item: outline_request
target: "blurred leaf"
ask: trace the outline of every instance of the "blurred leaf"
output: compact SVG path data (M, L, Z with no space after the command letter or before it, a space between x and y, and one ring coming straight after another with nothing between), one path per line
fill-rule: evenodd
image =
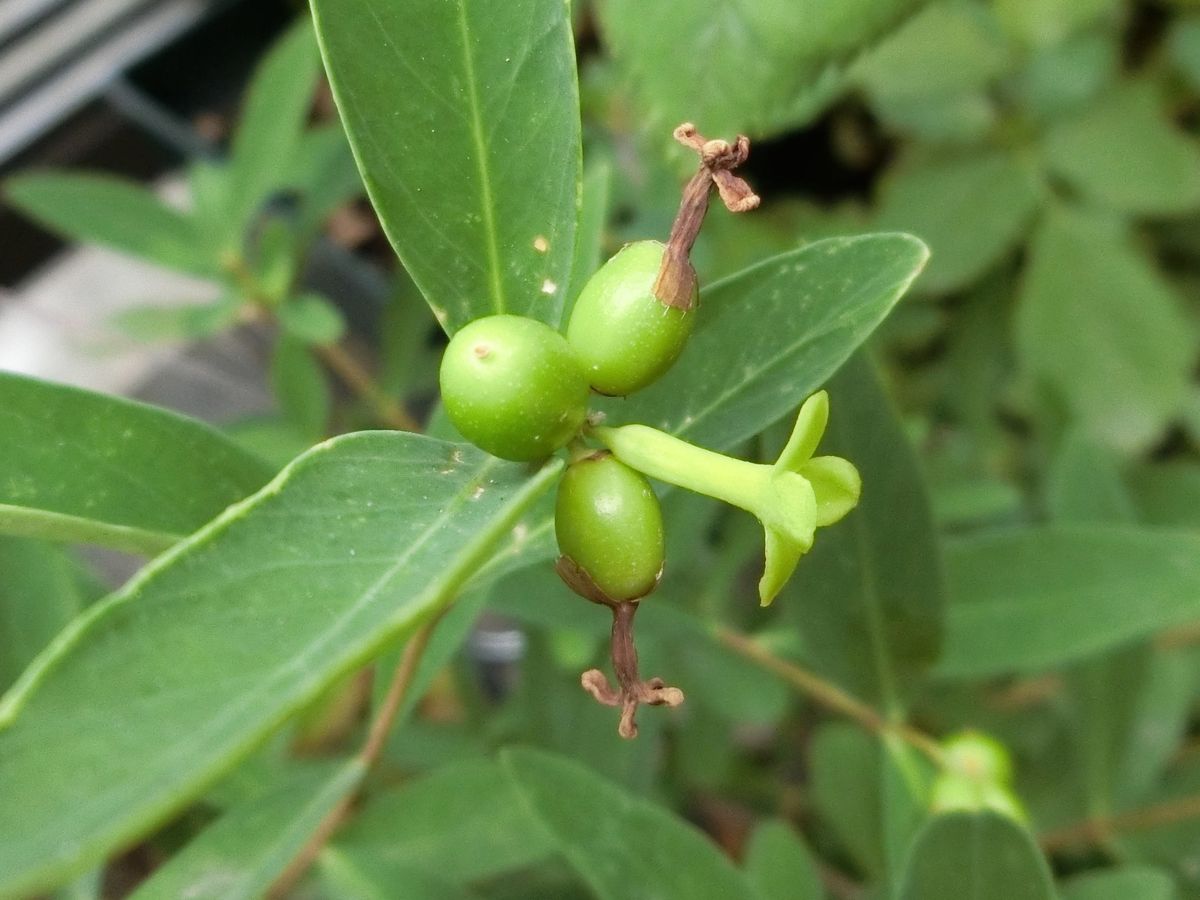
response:
M745 853L744 866L747 878L762 900L823 900L825 893L816 865L808 848L791 827L781 820L772 820L756 827Z
M905 98L923 102L983 88L1009 67L1009 56L1004 35L992 17L990 8L983 4L943 0L926 6L866 54L852 69L853 78L870 94L890 99Z
M1131 867L1084 874L1073 878L1066 882L1061 891L1061 900L1141 900L1174 900L1178 896L1174 882L1169 875L1158 870L1141 867Z
M609 211L612 176L612 168L606 163L587 166L584 175L582 189L582 202L570 277L564 296L565 300L562 321L568 322L575 302L586 283L600 266Z
M882 705L889 714L902 711L906 692L916 676L937 660L945 601L945 584L931 509L919 464L870 361L860 355L846 364L829 384L831 410L828 431L819 452L851 459L863 478L863 498L843 522L823 532L779 603L811 649L809 664L869 703Z
M544 825L566 858L601 900L673 900L734 900L754 897L753 891L729 859L697 830L654 803L632 796L588 771L575 762L539 751L511 748L502 752L502 762L527 807Z
M977 900L1057 900L1049 868L1030 834L1022 826L993 812L941 814L929 821L919 834L910 854L898 894L899 900L962 900L965 896Z
M1052 121L1081 106L1090 100L1120 73L1120 49L1116 36L1108 34L1086 33L1061 43L1048 46L1034 52L1017 80L1017 88L1022 104L1037 116Z
M174 900L185 897L194 900L253 900L262 896L308 842L324 819L359 783L364 771L360 762L354 760L344 763L330 763L276 772L276 787L223 814L162 866L130 896L135 900Z
M419 869L459 885L520 869L551 856L556 846L539 821L526 810L519 793L498 763L481 760L442 766L433 773L401 787L376 793L366 807L338 834L332 848L349 862L385 867L389 870Z
M279 418L264 416L244 420L224 426L223 431L241 446L279 469L312 446L313 441L301 433L292 425Z
M317 294L307 293L284 302L277 312L282 329L293 338L307 344L329 344L338 341L346 332L346 322L340 309L327 299Z
M332 404L330 388L323 369L306 344L286 335L281 335L277 342L272 356L270 372L271 384L284 419L301 433L311 439L319 439L327 433Z
M932 96L916 96L886 94L872 96L871 101L872 109L889 130L898 131L929 143L975 143L985 138L997 121L997 110L992 100L984 91L968 91L956 93Z
M951 596L943 655L936 672L945 677L976 677L1012 672L1034 672L1110 649L1164 629L1200 618L1200 534L1129 527L1078 525L1014 529L956 541L948 545L947 564Z
M657 383L629 398L603 403L613 422L633 421L655 426L697 444L725 451L790 413L837 369L890 311L923 267L928 252L922 243L904 234L878 234L852 238L827 239L770 259L716 283L703 293L697 326L679 362Z
M1173 462L1140 465L1128 473L1129 487L1141 518L1149 524L1200 530L1200 467L1193 462L1178 460Z
M730 139L739 131L762 137L785 129L816 113L831 91L821 81L830 69L881 36L920 4L921 0L761 0L719 5L701 0L648 5L640 0L608 0L597 7L606 44L634 83L646 123L665 135L680 122L693 121L705 135Z
M36 541L0 537L0 691L7 690L36 655L41 652L68 622L82 611L91 599L84 587L75 564L62 550Z
M319 232L325 220L334 210L363 193L363 185L347 138L340 122L336 122L310 130L301 136L291 160L286 183L300 192L302 201L297 230L305 240Z
M811 752L813 802L821 817L827 822L858 865L874 880L887 881L896 878L911 838L925 817L930 767L904 747L888 744L848 723L834 722L822 726L814 736Z
M562 464L551 464L530 478L527 467L505 464L467 447L398 432L368 432L328 441L294 462L264 490L182 543L73 625L3 701L7 727L1 731L0 813L0 893L27 893L63 879L144 834L203 791L291 714L453 599L528 505L551 486Z
M205 424L141 403L0 372L0 533L98 544L137 553L156 553L203 525L227 507L261 487L270 476L270 468Z
M390 866L369 858L357 857L351 858L334 847L325 847L317 859L317 870L324 893L320 895L338 900L478 900L479 895L455 884L438 873L413 868Z
M1105 222L1074 212L1053 210L1036 232L1016 318L1017 347L1026 372L1056 400L1066 402L1082 427L1093 437L1124 451L1138 450L1154 439L1184 403L1198 346L1194 326L1181 315L1176 297L1150 265L1131 246L1126 236Z
M136 339L148 341L173 340L193 340L212 336L234 325L238 320L242 305L239 299L227 296L211 303L200 304L185 302L168 306L136 306L125 310L113 317L112 321L115 326Z
M1137 215L1167 215L1191 211L1200 206L1200 150L1168 121L1155 83L1147 81L1125 84L1100 100L1092 103L1078 115L1056 125L1048 133L1043 151L1049 169L1086 197L1121 212Z
M426 0L398 5L388 0L314 0L313 7L325 61L338 105L373 204L401 260L448 334L475 318L495 313L522 314L558 325L572 263L581 167L578 95L568 6L556 0L511 0L502 4L473 0Z
M73 172L42 172L13 176L5 182L4 196L7 201L48 228L70 239L101 244L166 267L213 278L220 273L219 259L209 254L194 221L166 204L141 184L106 174Z
M880 228L909 231L930 245L930 264L916 286L923 292L938 294L958 290L975 281L1024 238L1027 226L1040 204L1041 190L1034 173L1017 159L991 150L919 162L894 172L884 191L875 225Z
M1064 441L1048 472L1047 483L1047 506L1053 518L1059 522L1110 524L1131 524L1137 521L1132 501L1124 486L1114 454L1077 432L1073 432Z
M1057 45L1072 34L1087 26L1115 19L1122 6L1120 0L992 0L996 16L1015 39L1029 45Z
M1181 755L1158 785L1146 804L1147 809L1178 809L1182 814L1165 816L1151 828L1127 831L1114 836L1115 846L1123 859L1141 863L1150 863L1170 869L1189 900L1200 892L1200 871L1196 865L1200 855L1200 819L1192 814L1200 794L1200 757L1193 751Z
M228 228L237 233L244 228L248 218L271 193L284 185L306 122L319 70L319 58L311 24L307 16L301 16L272 47L257 67L245 97L240 120L231 140L229 178L230 203Z
M1192 15L1179 18L1175 23L1168 37L1167 48L1170 60L1185 78L1193 90L1200 90L1200 17Z

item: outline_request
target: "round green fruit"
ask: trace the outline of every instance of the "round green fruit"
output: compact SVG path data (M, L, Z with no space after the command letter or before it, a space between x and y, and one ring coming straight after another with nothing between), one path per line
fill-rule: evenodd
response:
M693 326L698 296L694 291L690 310L664 305L652 292L666 249L663 244L653 241L642 241L627 245L607 262L585 285L572 312L567 331L567 339L581 361L590 385L600 394L623 397L655 381L673 364L682 351Z
M969 730L958 733L943 741L942 747L945 755L947 769L977 782L1000 785L1010 785L1013 779L1013 765L1010 753L1002 743L983 733Z
M445 352L440 369L441 394L449 419L466 439L495 456L517 461L542 459L567 443L578 432L586 416L589 388L581 368L565 338L544 323L520 316L496 315L473 321L455 334Z
M587 575L591 584L610 600L620 602L637 599L650 593L658 583L664 563L663 523L660 506L646 478L604 450L570 464L558 487L555 524L557 540L561 554Z

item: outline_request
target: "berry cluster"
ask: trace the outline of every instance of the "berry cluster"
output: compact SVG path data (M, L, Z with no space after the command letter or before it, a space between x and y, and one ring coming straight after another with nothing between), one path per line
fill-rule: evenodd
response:
M477 319L459 331L448 345L440 371L442 397L449 419L468 440L494 455L514 461L536 461L570 445L570 462L558 489L556 519L560 576L574 592L613 611L612 658L619 688L614 689L598 669L583 674L583 686L601 703L622 708L620 735L636 736L635 710L641 704L678 706L684 694L656 679L639 678L632 626L639 600L655 590L664 568L663 522L659 504L646 475L711 496L752 512L765 527L766 561L759 594L765 606L777 595L813 541L816 527L836 522L858 503L859 474L847 460L812 456L828 419L828 399L822 391L804 403L791 439L775 465L760 465L716 454L644 425L605 427L587 414L590 393L622 397L652 384L672 366L684 349L695 320L700 295L689 254L705 214L713 185L731 211L754 209L759 199L731 170L747 158L749 142L704 141L689 124L676 129L676 138L699 151L702 166L687 186L669 242L642 241L626 245L593 276L579 295L564 335L538 321L508 314Z

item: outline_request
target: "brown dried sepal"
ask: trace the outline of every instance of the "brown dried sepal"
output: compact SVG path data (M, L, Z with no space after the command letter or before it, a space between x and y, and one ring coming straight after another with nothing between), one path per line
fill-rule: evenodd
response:
M666 685L663 679L655 677L643 682L640 677L633 625L633 621L640 599L615 601L597 587L585 569L564 555L556 561L556 571L569 588L581 596L595 603L609 607L613 615L611 654L618 687L614 689L601 669L592 669L581 674L582 687L601 704L622 709L617 731L622 738L631 739L637 737L636 710L640 704L678 706L684 702L684 694L680 689Z
M743 179L731 172L748 158L750 145L746 135L740 135L733 144L723 140L706 140L691 123L684 123L674 130L675 139L697 151L701 160L700 168L684 187L679 211L672 228L663 262L652 290L655 297L665 305L690 311L697 295L697 278L690 261L690 252L698 235L708 208L711 189L715 185L724 204L731 212L744 212L757 208L761 200Z

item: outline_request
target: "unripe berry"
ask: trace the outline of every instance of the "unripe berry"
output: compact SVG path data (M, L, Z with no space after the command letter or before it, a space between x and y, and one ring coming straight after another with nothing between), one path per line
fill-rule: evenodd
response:
M580 365L563 336L542 322L520 316L496 315L473 321L455 334L445 352L440 371L441 395L450 420L468 441L494 455L517 462L544 458L566 444L579 430L586 415L589 390Z
M673 364L682 351L695 321L698 297L694 292L689 310L668 306L655 297L652 290L659 273L666 247L656 241L641 241L628 245L611 258L585 285L575 305L567 328L567 339L581 361L590 386L602 395L621 396L635 392L656 380Z
M570 464L560 483L557 496L555 526L560 553L587 575L593 585L610 600L620 602L637 599L651 592L657 584L664 564L663 524L660 506L646 478L604 450Z

